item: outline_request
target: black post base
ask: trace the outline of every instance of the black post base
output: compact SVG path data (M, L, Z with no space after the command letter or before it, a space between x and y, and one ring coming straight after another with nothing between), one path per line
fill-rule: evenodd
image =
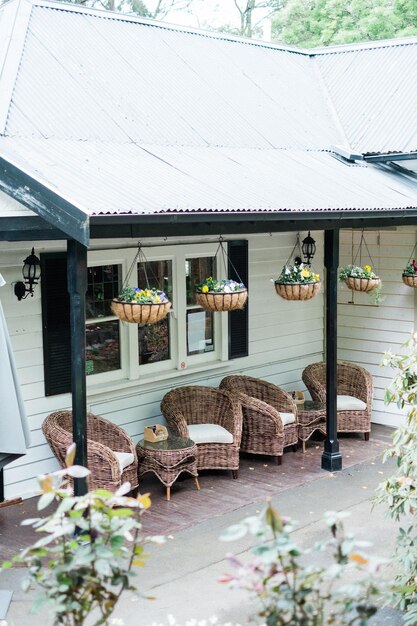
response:
M322 455L322 461L321 465L322 469L329 471L338 471L342 470L342 455L338 452L330 452L324 451Z

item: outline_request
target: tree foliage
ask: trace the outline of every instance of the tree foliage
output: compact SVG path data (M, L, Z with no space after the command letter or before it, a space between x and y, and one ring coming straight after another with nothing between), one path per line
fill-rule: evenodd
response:
M377 490L375 502L387 505L389 517L402 524L397 535L396 548L392 559L398 573L394 579L390 601L393 605L405 612L403 620L404 626L415 626L417 622L417 526L416 522L417 502L417 332L410 341L405 344L406 353L395 355L389 352L384 355L382 365L393 368L396 372L394 379L385 392L385 404L396 404L399 409L407 408L407 421L394 432L392 446L384 452L384 461L390 458L396 459L396 472L382 483Z
M274 16L272 27L272 40L302 47L313 47L417 35L417 0L288 0L287 5Z

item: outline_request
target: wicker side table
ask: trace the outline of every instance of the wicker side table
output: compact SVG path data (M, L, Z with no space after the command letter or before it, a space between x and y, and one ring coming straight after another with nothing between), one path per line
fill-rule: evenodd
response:
M178 437L169 437L167 440L159 442L153 443L143 440L139 441L136 447L138 459L138 478L149 472L153 472L166 487L166 499L170 501L170 490L172 485L182 472L186 472L193 476L195 484L198 490L200 489L198 478L197 463L197 446L192 440Z
M305 454L305 446L306 442L317 429L323 434L326 435L326 407L325 403L306 400L303 404L298 405L298 436L302 443L302 449Z

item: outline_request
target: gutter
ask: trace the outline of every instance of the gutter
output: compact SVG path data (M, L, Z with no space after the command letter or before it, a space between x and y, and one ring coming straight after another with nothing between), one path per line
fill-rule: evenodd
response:
M417 151L411 152L394 152L388 153L370 154L366 154L362 155L363 160L370 163L383 163L393 161L397 161L410 160L417 159Z

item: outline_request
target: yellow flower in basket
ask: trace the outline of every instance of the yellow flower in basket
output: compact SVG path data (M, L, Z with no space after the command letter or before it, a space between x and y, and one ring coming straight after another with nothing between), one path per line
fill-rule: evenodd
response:
M311 276L311 272L306 268L304 268L301 272L301 276L304 278L309 278Z
M202 293L207 293L209 291L209 287L206 285L204 285L201 289Z
M371 272L372 268L370 265L364 265L363 268L365 272Z

